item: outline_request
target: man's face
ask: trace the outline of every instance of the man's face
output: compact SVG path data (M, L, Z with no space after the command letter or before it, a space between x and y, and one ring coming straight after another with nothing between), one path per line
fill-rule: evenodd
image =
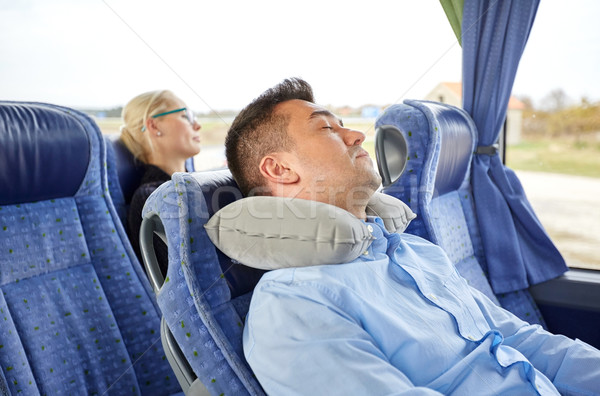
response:
M373 163L368 153L360 146L365 138L364 133L344 127L342 121L323 107L301 100L291 100L277 105L276 111L289 116L288 134L293 140L295 144L291 154L292 170L298 174L302 188L298 197L332 204L347 209L358 201L371 196L381 183L381 178L374 168Z

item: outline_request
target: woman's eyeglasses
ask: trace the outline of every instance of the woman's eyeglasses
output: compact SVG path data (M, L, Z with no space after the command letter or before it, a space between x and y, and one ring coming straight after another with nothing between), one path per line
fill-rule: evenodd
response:
M152 118L156 118L162 116L163 116L174 113L183 111L185 114L187 121L193 126L196 120L193 111L188 109L185 107L161 113L151 116ZM146 129L145 124L142 128L143 133Z
M162 116L178 112L184 111L186 116L187 120L193 125L195 121L195 116L193 112L185 107L161 113L152 116L152 118L156 118Z

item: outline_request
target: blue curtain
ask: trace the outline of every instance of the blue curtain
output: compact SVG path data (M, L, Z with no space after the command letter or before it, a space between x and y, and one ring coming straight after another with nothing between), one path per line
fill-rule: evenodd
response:
M534 212L515 173L503 165L499 156L492 147L497 140L504 122L517 68L537 11L539 0L465 0L462 22L463 74L463 107L472 117L478 129L479 135L478 153L474 157L472 169L472 182L475 205L486 257L489 278L495 293L504 293L524 289L532 285L558 276L567 270L564 260L549 238Z

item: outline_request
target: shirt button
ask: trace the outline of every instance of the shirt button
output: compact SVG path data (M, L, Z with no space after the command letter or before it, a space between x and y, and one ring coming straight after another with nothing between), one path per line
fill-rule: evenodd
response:
M362 254L366 256L367 255L369 254L368 250L365 250Z
M475 339L472 335L468 335L467 338L472 341L475 341Z
M368 224L367 229L371 234L373 231L373 227L370 225L369 226Z

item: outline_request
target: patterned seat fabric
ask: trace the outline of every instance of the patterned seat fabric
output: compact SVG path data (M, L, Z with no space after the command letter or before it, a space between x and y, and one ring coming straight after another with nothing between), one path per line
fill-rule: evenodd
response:
M6 387L11 394L79 394L150 395L171 394L181 390L165 358L159 339L159 311L145 276L134 255L108 193L106 149L102 135L92 120L80 112L53 105L34 103L0 102L0 368Z
M477 145L476 127L466 112L459 108L435 102L406 100L404 104L391 105L376 121L376 128L394 126L403 134L408 147L406 167L400 178L384 189L385 193L396 197L407 203L418 216L405 231L420 236L442 247L460 272L472 285L490 298L526 321L545 325L535 303L527 290L520 291L506 295L495 296L487 279L485 258L477 224L470 182L470 165L473 153Z
M175 339L197 377L212 395L265 395L245 360L242 347L242 335L244 319L248 309L252 291L263 272L235 263L215 248L205 232L204 225L216 210L242 197L228 170L208 172L199 172L191 174L175 173L171 181L162 185L149 197L144 208L144 218L157 213L164 226L169 248L169 269L163 285L157 294L158 304Z

